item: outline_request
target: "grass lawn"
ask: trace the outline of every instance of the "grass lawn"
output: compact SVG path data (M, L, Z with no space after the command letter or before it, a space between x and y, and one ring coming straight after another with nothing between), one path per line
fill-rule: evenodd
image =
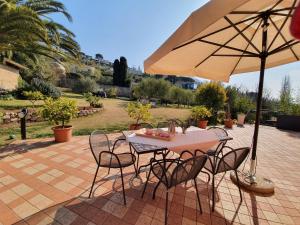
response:
M104 110L100 112L90 116L73 119L71 122L74 128L73 135L84 135L88 134L95 129L105 130L107 132L117 132L128 128L129 124L133 122L128 116L125 110L128 101L117 99L102 99L104 106ZM154 108L150 110L153 117L151 123L156 124L157 122L172 118L186 119L190 113L188 109L180 108L160 107L158 108ZM34 138L52 136L51 128L53 125L46 122L42 122L38 123L27 123L27 138ZM0 146L8 144L12 140L8 140L10 134L16 135L16 138L20 138L20 131L19 124L15 123L14 124L0 125ZM0 100L0 111L12 110L16 110L26 106L31 106L30 102L25 100L16 100L6 101ZM76 100L78 106L88 106L88 104L81 95L70 93L64 93L64 97ZM39 105L43 104L39 101Z

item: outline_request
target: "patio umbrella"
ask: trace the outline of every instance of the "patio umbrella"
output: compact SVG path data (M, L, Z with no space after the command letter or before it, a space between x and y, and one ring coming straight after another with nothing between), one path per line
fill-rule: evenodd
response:
M250 172L251 183L253 183L255 178L255 164L259 126L265 69L293 62L299 60L300 54L300 45L298 40L296 40L291 36L289 28L290 21L298 0L211 0L205 5L192 13L188 19L183 23L169 39L144 62L145 72L152 74L168 74L184 76L196 76L218 81L229 81L230 75L248 72L260 71L259 84L257 97L255 129L254 130Z

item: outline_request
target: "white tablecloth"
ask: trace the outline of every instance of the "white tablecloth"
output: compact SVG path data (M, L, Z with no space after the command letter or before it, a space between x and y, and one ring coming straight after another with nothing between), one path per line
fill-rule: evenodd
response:
M151 145L169 149L170 150L179 153L184 150L192 151L198 149L202 149L200 150L206 151L213 146L219 143L220 139L213 131L200 129L195 127L189 127L185 135L181 133L176 133L175 137L173 137L171 141L168 141L150 138L138 136L133 132L123 132L128 142L135 143ZM177 131L181 130L181 128L176 128Z

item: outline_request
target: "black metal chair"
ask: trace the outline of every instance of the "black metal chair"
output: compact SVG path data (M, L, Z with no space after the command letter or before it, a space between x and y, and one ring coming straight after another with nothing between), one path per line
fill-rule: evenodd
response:
M142 195L143 198L150 176L151 172L157 177L159 181L154 189L152 198L155 199L155 194L158 187L162 182L166 188L166 196L165 217L165 224L167 224L168 204L169 189L179 184L184 183L190 180L194 180L197 198L201 215L202 213L202 209L196 180L197 176L204 166L207 159L207 155L203 154L204 155L194 155L188 151L183 151L178 159L170 159L160 160L152 159L150 171L147 177L147 181L146 181ZM185 160L182 160L182 156L186 153L191 154L191 157Z
M118 168L120 169L122 184L124 203L126 206L126 201L124 185L122 168L124 168L133 165L136 171L135 165L136 158L134 154L130 153L125 153L117 154L113 152L118 141L123 141L123 139L117 139L114 143L112 149L110 146L110 142L106 134L104 134L100 131L96 131L98 130L92 132L89 138L90 149L97 164L97 167L90 192L89 197L90 199L93 189L95 183L99 168L104 167L109 169L108 174L111 168Z
M237 185L239 190L240 198L241 203L242 201L242 196L239 179L237 171L238 168L246 158L250 152L250 148L246 147L234 149L228 146L224 146L219 152L218 155L214 156L209 156L207 161L204 167L207 170L211 173L213 177L212 180L212 211L214 211L215 205L215 175L229 171L234 171L237 179ZM222 152L228 150L230 150L229 151L223 154Z
M228 132L224 129L219 127L215 127L215 126L207 129L213 131L219 138L220 139L220 143L217 144L207 151L207 154L211 156L212 155L216 156L221 149L225 146L228 140L227 138L229 137Z

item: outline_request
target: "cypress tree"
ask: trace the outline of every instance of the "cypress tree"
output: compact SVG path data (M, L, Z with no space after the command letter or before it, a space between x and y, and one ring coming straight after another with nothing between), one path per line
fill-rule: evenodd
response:
M119 82L120 80L120 86L126 86L127 71L128 67L126 58L122 56L121 58L120 56L120 68L119 66L120 70L119 71L120 78Z
M119 86L120 84L120 61L117 59L116 59L113 64L113 84Z

